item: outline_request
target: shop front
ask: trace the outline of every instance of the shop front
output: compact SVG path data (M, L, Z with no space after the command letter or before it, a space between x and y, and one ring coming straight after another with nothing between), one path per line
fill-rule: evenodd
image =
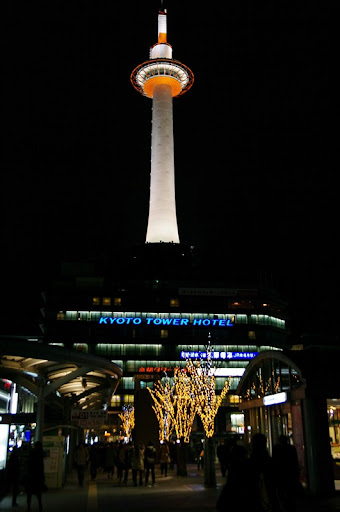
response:
M336 480L340 480L340 399L333 398L327 400L327 409L329 424L329 436L331 447L331 451L333 462L334 475Z
M317 377L309 369L310 357L303 358L292 352L288 355L279 351L267 351L260 354L249 364L239 384L237 391L240 397L239 409L244 413L245 443L249 447L253 434L262 433L266 435L269 453L272 453L273 446L277 443L280 435L285 435L296 448L300 467L300 478L312 494L332 494L334 490L334 476L331 462L330 443L330 431L327 418L327 403L320 385L315 386ZM333 430L334 452L338 441L338 432L335 421Z

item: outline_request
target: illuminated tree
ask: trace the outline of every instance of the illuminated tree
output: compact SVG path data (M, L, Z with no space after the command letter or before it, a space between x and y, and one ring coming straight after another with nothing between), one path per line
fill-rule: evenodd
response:
M134 407L130 405L126 405L122 407L124 413L120 413L119 416L122 422L122 427L125 433L125 437L130 438L131 436L132 431L135 425L135 422Z
M174 423L177 439L183 438L185 443L189 443L193 422L198 409L198 404L195 393L193 380L186 371L177 367L174 374L175 380L174 385L175 397L174 395L175 413Z
M175 416L174 407L174 385L171 385L167 377L164 382L160 381L155 382L154 389L147 388L150 393L154 403L152 406L157 418L159 426L159 437L160 441L169 440L174 428L174 420Z
M198 405L193 387L193 382L191 378L185 370L176 367L174 371L174 380L172 386L167 378L162 381L157 381L154 385L154 389L148 388L154 402L152 407L156 415L159 426L159 438L161 441L168 440L175 429L177 439L183 439L184 443L189 443L192 426L198 407Z
M216 397L215 388L215 369L212 364L213 349L210 345L210 333L209 336L209 343L207 349L207 358L194 361L187 359L187 368L192 380L192 389L194 390L197 407L197 412L201 419L204 429L206 437L204 451L204 483L206 487L216 487L215 460L214 446L212 438L214 431L214 421L218 410L222 402L230 387L229 381L226 381L224 386L220 395Z
M207 356L206 360L187 360L187 368L192 380L192 389L195 395L197 406L197 412L202 422L206 436L209 438L213 436L214 432L214 420L220 406L230 387L228 379L225 383L220 395L217 396L215 392L215 384L216 386L214 371L211 360L213 352L209 344L207 351Z

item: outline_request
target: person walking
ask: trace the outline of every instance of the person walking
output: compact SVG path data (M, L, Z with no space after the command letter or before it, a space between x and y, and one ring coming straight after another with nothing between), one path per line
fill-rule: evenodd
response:
M20 471L20 467L19 450L16 445L14 446L7 463L7 474L9 490L13 491L12 492L12 507L18 506L17 499L19 492Z
M297 499L302 493L302 486L300 480L300 470L296 448L290 444L288 436L281 435L278 440L278 442L273 448L272 458L275 469L277 494L280 505L283 512L292 512L296 511L297 503Z
M156 450L154 446L152 441L149 441L145 451L145 485L148 485L150 472L151 472L152 484L153 486L155 483L155 468L156 454Z
M124 463L124 475L123 484L127 486L129 470L131 469L131 463L132 453L134 446L132 442L129 442L126 446L125 450Z
M80 443L77 447L74 454L74 460L77 470L78 483L80 487L82 487L84 482L85 473L89 458L89 454L87 449L85 445L85 443Z
M231 447L228 468L226 475L226 482L222 489L217 501L216 508L218 512L223 512L234 509L243 512L248 512L254 510L252 506L252 496L244 492L245 488L245 482L247 482L253 477L248 474L246 447L235 445Z
M261 512L275 512L279 510L276 492L275 479L275 469L272 458L270 456L267 449L267 440L265 435L261 433L258 433L253 436L251 444L251 451L248 463L248 471L247 471L249 482L249 495L252 496L252 509Z
M89 462L90 460L90 475L91 481L95 481L95 480L97 476L97 472L99 467L100 455L99 449L99 445L96 441L96 443L93 443L90 449Z
M114 444L112 443L107 443L105 447L105 471L107 472L108 478L109 479L113 479L115 460L115 453Z
M221 472L222 477L226 477L227 465L227 446L224 440L222 440L219 445L218 445L216 454L219 461Z
M252 438L250 455L248 458L246 453L245 448L236 444L231 448L229 466L225 484L218 499L216 506L218 512L225 512L235 507L239 512L278 512L279 510L276 494L275 483L275 474L273 462L267 450L266 442L266 438L262 433L257 433ZM247 492L243 492L246 487Z
M42 512L43 509L42 504L42 493L45 488L44 465L43 456L44 458L42 443L38 440L34 445L29 454L28 459L26 481L27 507L27 512L30 512L31 506L32 495L36 495L38 500L39 512Z
M168 465L169 461L169 446L167 442L168 441L161 441L160 447L159 458L161 474L161 476L167 476Z
M123 474L125 467L125 456L126 444L122 441L118 444L117 455L117 463L116 461L117 469L117 477L119 484L121 484L123 480Z
M176 463L176 444L174 440L171 440L169 447L170 460L169 469L172 470L173 470Z
M144 457L145 449L143 443L139 443L138 445L134 445L131 452L131 461L132 475L133 483L136 488L137 484L137 479L139 475L139 483L140 487L143 483L144 465Z
M197 465L197 469L203 469L204 465L204 449L203 446L198 456Z

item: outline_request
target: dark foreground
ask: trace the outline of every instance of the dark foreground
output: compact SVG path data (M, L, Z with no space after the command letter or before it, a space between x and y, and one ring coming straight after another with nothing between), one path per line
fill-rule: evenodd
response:
M156 483L154 487L132 486L131 477L126 486L119 485L115 474L110 481L105 473L99 473L95 482L89 482L88 475L83 488L78 487L75 472L69 475L63 488L47 490L43 496L43 512L76 512L80 510L84 512L102 512L110 510L120 510L124 512L143 512L157 509L166 512L196 511L201 512L216 512L215 504L224 482L217 466L216 470L217 480L217 487L212 489L204 488L203 470L197 470L196 465L188 465L188 477L177 477L175 472L169 472L168 477L161 477L159 471L156 470ZM318 500L307 497L299 504L298 512L327 512L340 511L340 495L339 490L333 498L326 500ZM7 510L26 511L26 494L19 494L17 507L12 508L11 496L6 496L0 503L0 510ZM31 512L38 512L38 507L35 497L33 497Z

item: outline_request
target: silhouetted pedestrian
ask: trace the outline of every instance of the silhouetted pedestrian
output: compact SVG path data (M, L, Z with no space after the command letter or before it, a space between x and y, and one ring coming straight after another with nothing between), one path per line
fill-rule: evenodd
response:
M16 446L14 446L7 463L7 476L9 489L12 493L12 507L18 506L17 499L19 492L20 471L20 467L19 450Z
M117 469L117 477L120 485L122 483L124 470L125 468L125 457L126 445L123 441L118 444L117 457L117 463L116 461Z
M277 495L282 512L294 512L296 509L298 496L302 491L302 487L300 481L300 472L296 448L290 444L288 436L280 435L278 442L274 447L272 457L275 468Z
M203 469L204 465L204 449L202 448L198 456L197 465L197 469Z
M152 442L153 441L149 441L145 451L145 484L148 485L149 477L151 471L152 485L156 484L155 483L155 468L156 454L156 450Z
M276 512L278 508L275 483L275 470L273 462L267 450L267 440L265 434L258 433L253 436L251 446L251 451L248 463L249 465L247 473L249 480L249 487L247 486L252 497L252 510L257 512Z
M176 462L176 445L175 441L172 440L170 443L169 448L170 456L170 460L169 469L172 470L174 469L174 466Z
M84 443L80 443L77 447L74 454L74 460L76 467L77 471L78 483L82 488L84 481L85 473L89 458L89 454L87 448Z
M159 458L160 465L161 475L166 477L167 475L168 466L169 460L169 452L170 454L169 447L167 441L163 441L160 445Z
M113 478L114 471L115 459L114 444L112 443L106 443L105 447L104 448L105 455L104 460L104 466L105 470L107 473L108 479Z
M220 512L228 511L233 509L244 512L252 511L252 497L245 490L251 477L248 473L247 455L246 450L243 446L233 445L230 450L230 455L228 471L226 474L226 482L217 500L216 509Z
M139 443L138 445L133 446L133 449L131 453L131 459L132 477L134 486L137 486L137 478L139 475L139 483L140 487L143 483L144 465L144 457L145 449L143 443Z
M129 470L131 469L131 465L132 451L134 448L133 442L129 442L126 446L125 450L124 463L124 477L123 481L124 485L127 485Z
M42 493L45 488L43 453L42 443L38 440L34 445L29 454L28 459L26 481L27 507L28 512L31 510L31 503L32 495L36 495L38 500L39 512L42 512Z
M98 443L93 443L93 444L90 449L90 458L89 456L90 464L90 476L92 482L96 479L97 475L98 468L100 467L102 459L101 454L101 450Z
M227 463L227 448L226 444L224 440L222 440L218 446L216 451L217 457L219 461L221 472L222 477L226 477Z

